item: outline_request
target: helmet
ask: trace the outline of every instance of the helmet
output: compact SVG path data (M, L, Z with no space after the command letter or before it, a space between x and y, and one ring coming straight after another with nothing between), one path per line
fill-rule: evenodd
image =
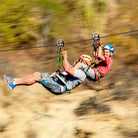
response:
M114 48L111 44L110 51L114 53Z
M114 53L114 47L110 44L106 44L103 48L103 50L108 50Z
M78 57L87 63L87 65L91 65L92 61L92 58L88 55L80 55L82 56Z

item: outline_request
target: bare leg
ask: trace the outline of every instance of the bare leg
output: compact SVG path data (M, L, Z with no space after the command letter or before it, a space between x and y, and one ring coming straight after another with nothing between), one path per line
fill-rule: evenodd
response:
M16 85L29 85L33 84L38 81L39 81L41 77L41 73L39 72L35 72L32 74L28 75L21 78L17 78L15 82L13 83Z

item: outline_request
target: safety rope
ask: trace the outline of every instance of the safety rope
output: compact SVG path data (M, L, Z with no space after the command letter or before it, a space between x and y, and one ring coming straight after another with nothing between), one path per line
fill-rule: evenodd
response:
M28 49L39 48L46 47L44 48L48 47L52 47L57 46L56 44L54 45L40 46L29 47L17 48L12 49L0 50L0 52L5 52L10 51L21 50ZM99 38L103 38L110 37L120 35L132 33L137 32L138 30L133 30L131 31L125 32L114 34L101 37ZM92 38L91 39L87 39L76 41L64 43L66 44L64 45L76 43L84 42L92 40Z

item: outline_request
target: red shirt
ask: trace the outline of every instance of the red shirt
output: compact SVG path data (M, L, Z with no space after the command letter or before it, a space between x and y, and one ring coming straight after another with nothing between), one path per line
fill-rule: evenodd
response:
M112 65L112 59L110 57L106 57L105 55L105 61L101 60L96 64L97 68L100 73L102 77L105 76L110 69Z

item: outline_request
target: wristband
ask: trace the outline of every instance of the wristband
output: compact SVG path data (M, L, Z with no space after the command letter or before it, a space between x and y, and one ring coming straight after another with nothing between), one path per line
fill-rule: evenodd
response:
M95 59L98 59L98 56L96 56Z

